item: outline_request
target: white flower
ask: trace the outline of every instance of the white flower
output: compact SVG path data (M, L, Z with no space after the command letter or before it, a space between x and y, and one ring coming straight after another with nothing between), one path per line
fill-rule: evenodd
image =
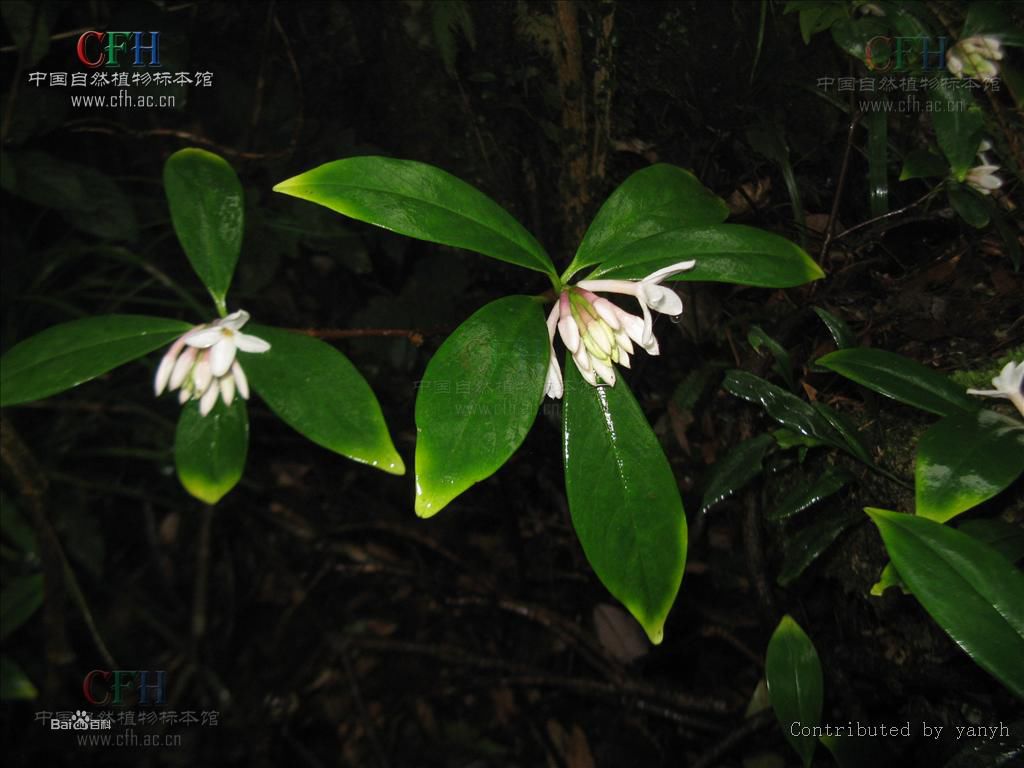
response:
M1024 361L1017 363L1011 361L1004 366L999 375L992 379L993 390L986 390L968 389L967 393L973 395L1009 399L1024 417Z
M1000 41L997 37L976 35L959 40L948 53L946 62L948 70L956 77L962 79L964 75L986 82L993 80L998 76L999 68L996 62L1004 59Z
M199 400L200 413L204 416L211 411L219 396L227 406L232 403L236 392L245 400L249 397L248 379L236 358L237 350L253 353L262 353L270 350L270 344L263 339L239 332L251 316L242 309L223 318L192 328L174 342L161 361L154 380L154 391L158 397L166 388L172 391L180 388L179 401L183 404L191 399Z
M614 386L616 378L614 364L629 368L635 343L654 356L660 352L653 330L652 309L665 314L678 315L683 309L681 298L671 289L659 284L672 275L694 268L695 260L678 263L657 271L640 280L585 280L563 289L547 320L552 346L545 391L548 396L557 399L563 395L563 383L553 346L554 331L556 327L578 370L587 382L596 387L600 382ZM630 314L595 292L608 292L634 296L640 304L642 317Z
M990 195L992 191L1001 187L1003 180L994 174L1001 169L996 165L985 164L971 168L967 173L965 179L965 183L983 195Z

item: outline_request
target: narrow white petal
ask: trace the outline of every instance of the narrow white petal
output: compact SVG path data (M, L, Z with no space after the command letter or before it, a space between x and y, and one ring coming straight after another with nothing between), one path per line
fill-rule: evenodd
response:
M217 321L219 326L229 328L236 331L240 330L248 321L250 317L249 313L243 310L238 310Z
M683 310L682 300L674 290L664 286L653 284L641 283L641 299L652 309L664 314L673 315L679 315Z
M601 318L614 330L619 330L620 326L615 305L607 299L598 297L592 302L595 309Z
M214 385L209 387L202 396L200 400L199 409L202 416L208 415L213 408L220 394L220 390L218 386Z
M590 324L587 328L587 332L602 352L606 355L610 355L615 345L613 337L607 326L599 321Z
M192 378L193 389L198 396L206 393L212 379L211 368L209 358L209 352L201 354L193 369Z
M155 395L158 396L163 392L169 381L171 374L174 369L177 359L184 345L184 338L178 338L162 358L157 370L154 381L154 387Z
M679 262L656 271L646 276L642 281L644 283L659 283L668 277L694 268L696 260L686 260L688 261Z
M250 395L250 392L247 378L241 366L236 360L232 365L231 370L236 383L238 392L242 398L248 400Z
M184 405L191 397L191 391L187 389L183 389L179 391L178 401L179 399L179 404Z
M592 370L591 357L584 346L582 344L578 349L576 353L573 353L573 358L581 372Z
M566 347L571 353L575 354L580 345L580 334L578 326L574 318L570 315L561 317L558 322L558 330L561 338Z
M548 314L546 320L546 324L548 329L549 341L553 344L554 337L560 313L559 303L557 301Z
M644 335L644 322L642 318L618 308L618 313L621 326L627 337L638 344L642 344ZM627 346L627 350L632 354L632 349Z
M236 350L235 333L229 332L224 334L220 341L211 348L209 353L210 357L211 372L214 377L220 377L227 373L235 359Z
M611 386L615 386L616 377L613 365L611 365L594 359L594 366L596 373L598 373L603 381Z
M197 349L190 347L183 351L176 361L169 378L169 385L171 390L177 389L185 380L195 361L197 354Z
M191 347L203 349L211 347L215 344L222 338L222 328L218 327L206 327L190 335L185 339L185 343Z
M966 390L968 394L980 396L999 398L1008 398L1011 396L1001 390L981 390L970 388Z
M237 333L235 336L235 344L239 350L249 353L265 353L272 347L269 343L263 339L252 335Z
M623 280L585 280L579 282L576 287L593 292L607 292L635 296L637 295L637 284L635 281Z
M646 352L652 356L658 356L660 353L659 343L652 333L650 336L648 341L642 345Z
M631 368L631 364L629 354L625 350L620 347L619 354L618 364L623 367L629 369Z
M222 400L227 407L232 404L235 394L235 378L231 375L226 375L218 378L218 383Z
M559 364L553 351L550 356L545 385L545 395L553 399L560 399L563 395L563 382L561 370Z

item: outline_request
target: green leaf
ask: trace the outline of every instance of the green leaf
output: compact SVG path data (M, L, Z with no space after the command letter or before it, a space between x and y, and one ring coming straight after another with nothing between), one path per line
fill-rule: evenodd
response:
M979 230L989 225L991 219L991 208L987 200L966 186L955 186L951 184L946 191L950 205L967 224Z
M827 327L838 349L842 349L856 346L856 341L854 336L845 322L840 318L822 308L817 307L813 307L813 310Z
M785 139L783 126L773 122L766 125L758 125L747 130L746 135L747 141L755 151L777 164L783 177L791 203L795 225L801 236L801 244L806 246L806 228L805 213L790 156L790 151ZM801 20L805 15L801 14Z
M21 67L25 69L34 67L48 52L50 41L50 17L48 4L30 2L26 0L6 0L0 6L4 23L15 45L19 51Z
M77 320L54 326L14 346L0 360L0 407L41 399L81 384L163 346L189 329L190 325L178 320L132 315L108 315Z
M818 359L817 363L853 381L898 401L941 416L977 410L979 406L967 396L965 391L946 377L904 356L883 350L868 348L839 349Z
M242 187L233 169L222 157L200 149L191 148L178 151L169 157L164 168L164 184L174 228L186 256L222 312L226 305L225 299L241 249L244 229L244 204Z
M928 519L869 507L868 512L878 528L894 565L905 584L940 627L982 667L997 678L1020 698L1024 698L1024 604L1024 575L994 549L959 531Z
M323 341L272 327L251 324L246 331L271 343L271 349L264 353L239 353L239 358L253 388L281 420L316 444L359 462L368 464L391 474L402 475L405 471L404 463L394 447L378 401L364 377L342 353Z
M36 554L37 550L35 535L31 525L25 520L15 505L6 494L0 491L0 532L5 537L24 555L26 559L30 559Z
M28 620L42 605L44 594L43 574L35 574L30 576L25 576L12 579L0 594L0 640L5 639Z
M949 174L949 164L945 159L924 148L917 148L907 154L899 177L900 181L922 178L937 177L943 177Z
M777 579L780 586L787 586L796 580L844 531L857 521L862 519L860 513L854 511L828 510L820 518L797 532L787 540L783 562Z
M532 235L504 209L478 190L439 168L418 162L375 156L346 158L331 162L277 184L275 191L320 204L344 215L412 237L472 251L547 274L557 281L557 275L548 255Z
M932 114L932 119L939 147L948 160L953 177L962 183L968 170L976 164L975 159L982 138L983 118L980 108L974 102L969 90L961 89L937 79L935 84L929 88L929 99L939 104ZM970 102L966 109L961 109L961 102L966 101Z
M817 413L813 407L789 392L747 372L736 370L727 371L723 387L732 394L752 402L761 404L769 415L780 423L798 433L846 450L847 446L842 439L827 422Z
M0 655L0 700L29 700L37 698L38 690L19 666L9 657L5 655Z
M1024 559L1024 529L1019 525L1012 524L1000 519L977 519L965 521L959 524L958 530L969 535L990 546L1002 554L1012 563Z
M690 172L670 164L656 164L635 172L612 193L595 216L565 276L566 281L580 269L612 258L621 248L633 242L675 229L718 224L728 218L728 206L712 193Z
M637 402L621 377L615 387L592 387L584 381L567 354L563 414L563 442L567 495L573 524L587 558L602 583L640 622L652 643L657 644L663 640L664 623L678 593L683 575L687 545L687 524L676 481L666 457Z
M879 597L883 595L885 591L891 587L898 587L905 594L910 594L892 563L889 561L883 569L877 582L871 587L870 592L871 596Z
M748 341L754 349L760 352L762 347L766 347L774 358L773 368L792 390L796 390L796 383L793 376L791 359L784 347L766 333L760 326L753 325L747 335Z
M868 178L870 211L873 218L886 214L889 208L888 159L888 113L882 109L866 112L864 117L868 135ZM883 101L879 106L886 106Z
M813 409L841 436L842 440L840 447L865 464L874 467L874 462L860 438L858 432L843 414L831 408L823 402L816 401L811 404Z
M763 458L775 441L772 435L764 433L736 445L721 459L716 462L709 471L700 512L706 512L717 503L739 491L763 471Z
M479 310L455 330L430 361L418 391L416 405L417 442L415 456L416 480L415 512L422 517L431 517L472 485L491 476L514 454L529 432L543 397L546 373L550 357L550 346L541 306L530 296L510 296L494 301Z
M861 61L866 61L866 49L869 42L874 38L887 35L889 31L888 27L881 19L871 16L865 16L860 18L847 18L837 21L831 28L831 34L834 42L844 51Z
M669 280L724 282L763 287L779 288L799 285L824 277L822 270L799 246L775 234L743 225L721 224L713 226L685 228L667 231L623 246L612 259L600 265L589 277L594 278L640 279L657 270L684 260L696 259L694 269L674 275Z
M938 422L928 429L918 443L915 470L915 514L940 522L944 522L974 507L1004 490L1024 471L1024 423L996 412L984 410L955 414Z
M204 417L199 412L198 401L192 400L183 406L177 426L174 450L176 469L180 482L192 496L210 505L215 504L237 484L243 473L248 447L249 423L245 401L237 396L229 407L218 400L211 412Z
M771 705L788 741L800 757L805 767L810 766L817 741L814 736L792 735L791 728L794 723L813 728L819 724L823 701L823 678L820 660L811 640L791 616L785 615L769 640L766 654L765 673Z
M852 475L842 468L830 466L817 477L807 482L802 482L794 488L773 508L766 515L767 519L774 520L782 520L797 514L824 499L835 494L854 479Z

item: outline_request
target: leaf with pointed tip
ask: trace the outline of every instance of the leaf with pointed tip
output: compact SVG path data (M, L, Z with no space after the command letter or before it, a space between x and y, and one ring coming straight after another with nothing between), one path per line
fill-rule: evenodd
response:
M9 657L5 655L0 655L0 700L28 700L35 699L38 695L38 690L20 667Z
M169 157L164 168L164 185L174 229L189 261L221 310L226 306L225 299L241 249L244 230L244 204L242 187L235 172L225 160L216 154L197 148L179 150Z
M915 361L898 354L879 349L867 348L840 349L817 359L816 363L877 392L909 405L943 416L976 410L980 407L966 394L965 390L946 377Z
M566 274L566 280L582 268L608 260L620 249L629 243L674 229L718 224L726 220L729 212L726 204L703 185L691 172L672 165L659 163L637 171L627 178L606 200L590 225Z
M531 234L503 208L479 190L435 166L412 161L376 156L362 156L333 161L277 184L273 190L323 205L343 215L419 239L465 249L557 277L549 256Z
M532 296L510 296L496 300L476 312L452 333L431 360L419 386L416 403L417 442L415 456L416 484L415 512L422 517L431 517L464 491L498 471L520 446L535 420L543 395L551 348L541 307Z
M766 231L737 224L719 224L711 226L681 228L662 232L624 245L589 275L587 279L641 279L657 270L685 260L696 259L694 268L667 278L676 281L712 281L754 286L779 288L796 286L824 277L824 273L803 249L786 239Z
M248 449L249 423L245 401L237 395L231 405L227 407L218 399L211 412L205 416L200 415L198 401L192 400L183 406L177 426L174 450L176 469L180 482L191 495L212 506L234 488L243 474Z
M5 406L41 399L81 384L163 346L189 329L190 325L178 320L132 315L106 315L72 321L54 326L14 346L0 360L0 405Z
M281 420L315 443L344 456L396 475L404 475L404 463L394 447L378 401L366 380L344 354L323 341L276 328L251 324L246 331L267 341L272 347L265 353L239 353L239 360L254 389Z
M713 465L709 471L701 506L701 513L706 512L719 502L741 490L763 471L763 460L765 455L775 443L775 438L770 434L764 433L739 443Z
M842 468L830 466L817 477L799 484L791 491L773 508L767 512L766 518L770 520L781 520L792 516L835 494L854 479L852 475Z
M877 526L894 565L904 583L930 615L975 662L998 679L1020 698L1024 699L1024 605L1024 574L996 550L965 533L929 519L868 507L867 512Z
M958 181L963 182L969 169L976 164L975 159L981 141L984 124L983 114L968 90L962 89L950 78L942 79L934 78L935 82L929 89L928 99L938 105L932 116L932 122L939 146L949 163L953 177ZM969 105L964 109L965 99Z
M665 622L682 582L687 546L687 526L682 504L672 470L640 407L621 377L614 387L595 387L586 383L567 354L563 411L563 451L567 494L573 525L588 560L602 583L638 620L653 644L662 642Z
M823 678L820 660L813 643L796 621L787 614L780 622L769 641L766 654L765 672L770 702L787 740L800 757L805 767L810 766L817 741L815 736L793 735L791 727L794 723L813 728L819 724L823 700Z

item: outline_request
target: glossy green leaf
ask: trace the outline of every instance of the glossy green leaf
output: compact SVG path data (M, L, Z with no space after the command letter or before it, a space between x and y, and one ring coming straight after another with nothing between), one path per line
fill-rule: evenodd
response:
M928 98L937 103L936 111L931 113L932 121L939 146L949 163L953 177L962 183L968 170L977 163L975 159L982 137L983 125L983 117L969 90L959 88L938 78L933 86L929 87ZM961 109L961 103L964 99L969 102L967 109Z
M0 360L0 405L5 406L41 399L81 384L167 344L190 328L189 324L177 320L133 315L106 315L77 320L54 326L14 346Z
M635 172L612 193L598 212L586 233L572 263L565 273L566 280L580 269L612 258L624 245L675 229L719 224L728 217L728 208L722 200L711 192L690 172L669 164L656 164Z
M245 331L271 343L271 350L260 354L239 353L239 358L254 390L280 419L314 443L359 462L368 464L391 474L404 475L405 467L393 444L378 401L364 377L340 351L320 340L280 329L252 324Z
M765 347L774 358L773 368L778 375L784 380L791 390L796 390L796 383L794 378L791 359L785 348L763 330L760 326L753 325L748 333L747 338L752 347L760 352Z
M843 449L859 460L868 465L875 466L857 431L844 415L820 401L815 401L810 406L832 427L835 432L841 436Z
M835 494L853 480L853 476L842 468L831 466L816 477L801 482L794 488L776 505L765 514L768 520L781 520L792 516Z
M825 445L826 443L820 439L801 434L787 428L780 428L771 433L776 442L781 449L785 450L796 447L804 450Z
M954 414L931 426L918 442L915 470L915 507L917 515L940 522L944 522L996 495L1012 484L1024 469L1024 422L990 410L983 410Z
M506 211L490 198L468 184L436 167L418 162L374 156L348 158L331 162L277 184L275 191L320 204L349 217L385 228L407 236L469 250L557 277L550 258L533 236Z
M241 249L244 230L244 204L242 187L235 172L224 159L210 152L195 148L179 150L169 157L164 168L164 184L173 225L185 254L222 312L225 307L225 299Z
M899 177L900 181L922 178L943 177L949 174L949 164L945 159L926 149L918 148L908 153L904 160L904 164Z
M1024 558L1024 528L1017 524L1012 524L1000 519L976 519L965 521L959 524L958 530L971 536L988 545L1006 557L1010 562L1014 563Z
M621 377L615 387L593 387L584 381L567 354L563 411L563 444L567 495L573 524L588 560L604 586L624 605L641 624L653 644L663 640L664 623L676 597L683 577L687 545L686 519L674 474L639 405Z
M789 392L747 372L736 370L727 371L723 387L732 394L752 402L761 404L769 415L783 425L798 433L844 449L848 448L841 438L822 416L816 412L812 406Z
M953 528L921 517L868 508L868 512L878 528L894 565L907 587L937 623L981 666L1001 681L1020 698L1024 698L1024 590L1024 574L991 547Z
M709 471L700 512L705 512L718 503L739 491L763 471L763 460L765 455L772 447L775 441L772 435L764 433L735 445L723 458L717 461Z
M857 18L847 18L837 21L830 29L833 40L838 46L849 54L862 61L866 61L866 49L871 40L877 37L888 35L889 31L883 20L869 15Z
M42 573L12 579L4 588L0 596L0 640L5 639L27 621L42 605L44 594L44 586Z
M966 223L974 228L981 229L987 226L991 220L991 213L990 204L981 196L966 186L956 186L951 184L947 190L947 195L951 206Z
M786 587L793 582L850 526L863 518L858 511L829 509L825 511L813 522L797 531L785 544L785 552L782 565L777 579L780 586Z
M20 667L9 657L5 655L0 655L0 700L29 700L37 698L38 690Z
M183 405L176 431L174 450L176 469L180 482L192 496L210 505L215 504L237 484L243 474L248 449L249 423L245 401L237 395L230 406L225 406L219 399L211 412L204 417L199 412L198 401L193 400Z
M846 323L840 318L822 308L814 307L813 310L827 327L838 349L842 349L856 346L856 339Z
M978 406L966 394L965 390L946 377L904 356L883 350L868 348L855 348L835 351L817 360L817 364L825 367L877 392L909 405L943 416L977 410Z
M800 757L805 767L810 766L817 741L814 736L793 735L791 729L793 725L812 727L819 725L823 701L823 678L820 660L811 640L791 616L785 615L769 640L766 655L765 672L770 702L786 738Z
M508 296L485 305L457 328L432 357L419 387L416 404L417 442L415 456L416 478L416 514L430 518L472 485L491 476L514 454L531 428L541 403L550 355L549 340L541 306L530 296Z
M657 270L681 261L695 259L697 263L693 269L673 276L669 280L725 282L753 286L779 288L796 286L824 277L824 273L803 249L786 239L772 233L742 225L721 224L716 226L686 228L668 231L625 245L615 256L599 266L589 277L640 279Z
M868 193L871 217L883 216L889 209L888 158L888 113L883 109L865 112L864 119L868 134ZM878 106L885 106L884 102Z

